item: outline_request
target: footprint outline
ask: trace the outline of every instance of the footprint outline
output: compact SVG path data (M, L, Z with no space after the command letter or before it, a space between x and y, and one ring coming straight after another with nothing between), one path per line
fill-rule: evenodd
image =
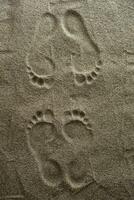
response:
M41 52L38 48L38 46L36 49L36 45L38 34L40 34L39 30L41 25L41 18L47 16L53 18L54 23L52 31L51 31L52 33L48 35L47 39L44 40L44 42L45 42L51 38L56 30L54 29L57 29L58 19L50 12L46 12L45 14L44 12L36 24L31 47L29 51L26 55L25 59L26 67L26 71L28 74L29 79L31 83L35 86L39 88L43 88L50 89L54 84L55 76L55 72L56 66L54 61L51 57L47 56ZM36 53L37 55L42 56L42 58L47 60L52 67L52 73L48 74L40 75L33 70L32 64L30 64L30 60L29 58L32 53Z
M83 71L81 72L77 71L77 70L73 61L73 55L71 55L71 68L73 73L74 79L75 84L78 86L82 86L85 84L89 85L93 83L98 77L101 69L102 63L100 56L100 50L98 46L90 36L86 27L83 19L81 15L76 11L72 9L70 9L65 12L62 20L61 21L61 26L63 30L63 31L67 36L72 38L72 39L76 40L80 47L83 42L83 38L85 37L85 40L88 41L89 41L88 47L88 51L90 50L89 46L91 47L97 56L97 61L95 61L93 69L89 71ZM71 33L70 34L69 28L66 23L67 23L65 17L69 16L69 13L74 16L79 24L79 29L81 29L81 31L80 35L82 35L82 37L77 35L79 33L76 33L76 37L75 38L75 34ZM82 38L82 42L81 40Z
M39 150L32 144L30 136L31 137L33 137L29 134L32 134L32 129L37 125L40 123L53 124L55 127L56 128L55 122L55 118L53 113L50 109L46 109L44 113L43 112L38 110L32 117L32 118L28 123L26 129L26 133L27 137L28 147L29 147L32 154L35 160L36 161L40 176L44 183L46 185L50 187L56 187L60 185L63 181L63 174L62 169L58 163L57 164L56 160L50 159L47 155L43 162L39 156L40 152L38 152ZM59 175L56 177L58 178L53 180L53 175L50 179L52 178L53 181L49 180L49 177L46 176L48 175L44 173L44 171L45 165L47 169L49 169L47 165L48 163L51 164L52 169L52 171L54 167L54 169ZM46 144L50 144L54 141L55 137L55 135L54 134L54 138L49 138Z

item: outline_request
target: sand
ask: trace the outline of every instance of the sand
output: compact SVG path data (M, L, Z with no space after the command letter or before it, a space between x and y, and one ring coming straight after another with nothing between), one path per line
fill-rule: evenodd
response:
M51 200L134 200L134 195L134 73L134 0L128 0L8 0L0 0L0 199Z

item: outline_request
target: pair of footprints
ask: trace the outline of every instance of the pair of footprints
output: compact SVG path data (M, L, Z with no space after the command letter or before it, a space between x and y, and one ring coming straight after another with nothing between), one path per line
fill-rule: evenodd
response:
M38 168L42 179L45 185L52 187L56 187L60 186L64 183L72 190L84 188L83 187L93 181L91 174L91 170L89 174L89 163L85 164L89 159L83 150L79 151L81 144L87 144L92 137L92 128L89 122L87 117L85 116L85 112L79 110L67 111L65 113L65 120L60 131L57 127L55 118L53 112L50 110L46 110L45 112L37 111L28 124L27 129L27 134L28 144L31 151L37 163ZM70 158L72 154L76 155ZM58 130L60 133L59 135Z
M94 65L92 70L85 72L80 73L77 69L76 71L75 63L70 63L74 77L74 82L75 80L76 85L80 86L85 84L90 84L98 77L101 67L102 63L100 59L100 52L97 45L94 42L89 35L85 25L84 26L84 21L81 15L77 12L73 10L67 10L65 13L61 23L61 29L67 37L67 38L71 38L73 40L82 48L89 52L90 57L90 53L96 55L97 61L95 61L93 65ZM37 59L33 58L33 57L30 52L26 57L27 73L28 71L29 79L31 80L32 84L37 86L41 88L44 87L48 89L52 87L54 83L55 77L55 67L56 69L55 63L52 58L48 57L44 54L37 48L35 48L33 43L33 48L35 52L35 54L38 54ZM55 29L59 26L58 21L54 15L50 13L45 13L47 14L43 14L44 22L45 24L45 19L51 23L51 30L48 39L50 39L50 37L54 35ZM51 68L49 72L47 74L41 75L40 75L34 71L33 66L36 65L39 67L38 65L43 65L44 62L44 68ZM44 23L40 23L38 26L38 31L36 31L35 37L35 41L32 43L37 42L36 37L38 41L38 35L39 35L43 34L40 29L40 25L42 28L43 24ZM71 53L70 57L71 59L73 55ZM64 48L63 46L63 50L64 52ZM41 40L43 37L42 35Z

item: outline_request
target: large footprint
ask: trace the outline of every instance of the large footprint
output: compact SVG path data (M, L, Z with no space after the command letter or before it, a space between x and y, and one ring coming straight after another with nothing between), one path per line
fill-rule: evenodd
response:
M56 29L57 21L55 17L50 13L47 13L43 14L38 22L37 22L31 48L29 53L26 56L26 62L27 72L30 80L32 84L36 86L41 88L44 87L48 89L52 87L54 83L54 82L55 62L53 61L52 56L51 47L48 47L46 43L47 43L54 33Z
M71 111L66 111L65 114L65 121L63 127L63 135L64 137L68 142L75 143L79 141L81 141L81 143L87 141L92 138L93 133L92 131L92 127L88 120L88 119L83 111L79 110L73 110Z
M58 135L56 127L54 124L54 115L52 111L50 110L46 110L46 111L43 115L43 112L39 111L33 116L27 127L27 139L29 147L37 163L40 174L43 181L47 186L55 187L59 185L62 181L62 171L58 163L54 159L50 159L50 155L54 152L59 144L58 143Z
M92 69L88 71L84 71L80 72L76 69L74 60L74 56L72 56L72 69L74 76L75 83L79 86L85 84L90 84L98 77L101 67L102 63L100 59L100 51L97 45L96 44L89 35L89 34L84 23L83 19L79 13L73 10L67 10L65 14L62 21L62 28L66 35L74 40L79 44L81 49L82 49L83 55L86 55L86 57L84 57L84 61L88 60L90 57L90 55L93 60L91 63L92 67ZM82 63L82 67L83 69L83 65Z

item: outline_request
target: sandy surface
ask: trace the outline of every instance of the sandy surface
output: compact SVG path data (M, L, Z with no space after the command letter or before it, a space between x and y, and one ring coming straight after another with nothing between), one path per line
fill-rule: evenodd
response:
M134 73L134 0L128 0L8 0L0 0L0 199L51 200L134 200L134 195Z

